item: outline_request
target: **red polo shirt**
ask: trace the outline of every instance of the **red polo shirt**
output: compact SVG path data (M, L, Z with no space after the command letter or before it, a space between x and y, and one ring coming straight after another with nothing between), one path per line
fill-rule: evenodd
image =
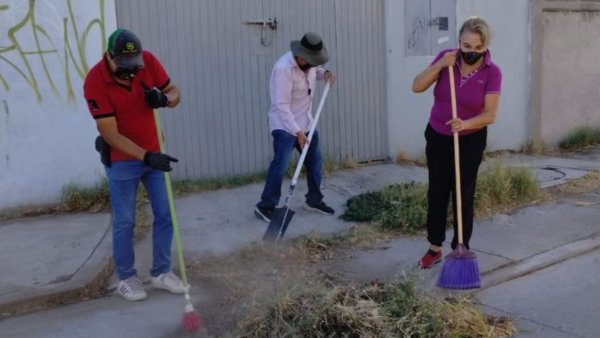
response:
M155 87L163 90L169 83L169 77L158 59L148 51L143 51L144 68L135 75L130 87L119 84L111 76L106 56L91 69L84 80L84 95L91 113L94 119L112 117L116 118L119 133L126 137L144 149L155 152L160 150L152 108L145 102L143 84L150 88ZM134 158L114 148L110 150L112 161L134 160Z

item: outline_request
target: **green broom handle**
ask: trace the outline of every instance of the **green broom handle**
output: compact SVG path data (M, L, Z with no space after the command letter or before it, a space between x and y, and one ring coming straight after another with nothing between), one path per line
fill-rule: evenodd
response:
M183 253L182 248L180 236L180 229L178 224L176 212L175 211L173 195L170 176L169 172L164 171L164 175L167 192L169 203L170 211L174 233L177 254L178 258L178 262L180 267L180 273L183 281L186 286L188 286L186 271L184 263ZM159 140L160 148L161 153L165 153L165 146L161 127L160 122L159 109L153 109L157 135Z
M458 132L453 132L454 155L455 175L455 180L456 186L455 190L456 196L456 207L457 213L455 216L457 217L458 243L463 244L462 206L461 188L460 173L459 143L459 137ZM451 93L451 98L452 118L455 119L457 118L457 107L455 87L453 67L451 64L448 68L449 74L450 89Z

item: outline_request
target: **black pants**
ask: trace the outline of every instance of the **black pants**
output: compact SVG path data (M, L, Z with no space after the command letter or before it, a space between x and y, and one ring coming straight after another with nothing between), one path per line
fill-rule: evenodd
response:
M450 195L452 191L453 209L456 216L456 202L453 137L438 133L428 125L425 132L426 144L426 154L429 177L427 227L428 234L427 238L430 243L440 247L445 240L448 204ZM486 146L487 128L459 137L462 206L463 228L463 243L468 248L473 228L474 198L478 170L482 160L483 152ZM458 242L457 220L454 216L454 235L451 245L454 250Z

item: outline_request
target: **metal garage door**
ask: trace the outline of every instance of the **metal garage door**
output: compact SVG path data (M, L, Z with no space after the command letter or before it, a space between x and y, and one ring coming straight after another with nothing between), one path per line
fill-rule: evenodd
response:
M226 176L257 172L267 168L272 153L267 118L269 104L268 81L272 65L278 57L289 49L290 40L298 39L305 31L314 31L322 36L330 54L330 62L325 66L337 73L339 83L330 93L320 123L323 153L334 161L365 161L387 157L384 57L384 29L382 1L350 0L202 0L116 0L118 26L131 29L139 35L145 48L150 50L159 57L182 92L182 103L175 110L167 110L162 114L169 151L180 158L175 174L178 178L192 178Z

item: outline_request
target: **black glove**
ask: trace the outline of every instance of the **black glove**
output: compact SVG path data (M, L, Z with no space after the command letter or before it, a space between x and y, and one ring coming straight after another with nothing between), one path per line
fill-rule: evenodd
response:
M107 142L106 142L102 136L98 136L95 141L95 149L100 153L101 161L105 166L110 167L111 165L111 154L110 156L111 149Z
M144 91L145 96L145 100L149 105L150 107L155 108L161 108L167 106L169 102L168 97L159 90L155 88L145 88Z
M178 162L177 159L166 154L161 153L157 152L153 152L147 151L144 157L144 164L145 164L153 168L158 169L164 171L171 171L172 167L170 166L170 162Z

